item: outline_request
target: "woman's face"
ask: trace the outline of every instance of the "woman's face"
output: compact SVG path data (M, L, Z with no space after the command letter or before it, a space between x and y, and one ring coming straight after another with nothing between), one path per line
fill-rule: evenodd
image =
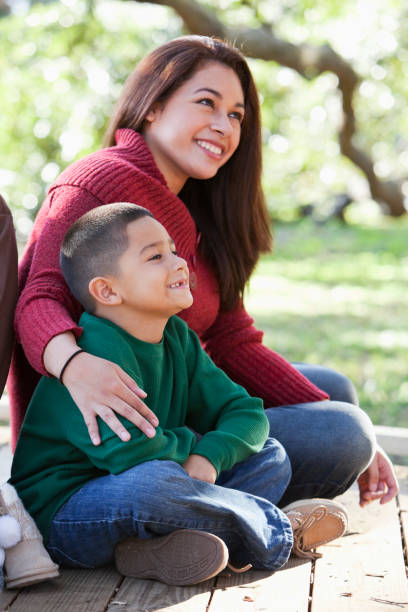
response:
M205 179L213 177L221 166L228 161L239 145L242 121L244 116L244 96L240 81L236 73L229 66L216 62L210 62L195 72L193 76L175 91L164 105L155 104L146 118L143 134L158 167L164 176L172 193L178 193L188 178Z

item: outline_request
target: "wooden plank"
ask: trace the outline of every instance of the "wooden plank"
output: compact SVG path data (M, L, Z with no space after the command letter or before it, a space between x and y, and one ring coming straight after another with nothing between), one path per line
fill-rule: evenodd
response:
M4 590L0 592L0 609L2 612L6 610L8 610L8 606L13 602L13 600L17 598L18 594L18 591Z
M108 607L108 612L158 612L162 611L169 612L206 612L212 593L215 583L215 578L196 585L181 587L170 587L157 581L126 578Z
M93 570L78 569L80 570L63 569L59 578L21 589L16 599L9 608L10 612L100 612L106 609L109 602L123 579L114 569L109 567Z
M408 512L408 466L395 466L396 473L400 487L400 491L398 496L399 506L401 512Z
M310 580L312 563L308 560L291 558L286 565L277 572L251 571L242 574L224 573L220 575L217 581L216 590L211 601L209 612L259 612L263 611L274 612L307 612L309 603Z
M408 609L408 592L404 566L398 510L395 500L381 507L377 501L362 509L358 505L358 494L353 490L338 498L350 511L351 522L348 534L339 541L322 547L320 551L325 555L316 562L311 612L325 612L329 610L353 612L366 612L397 609Z
M398 502L400 513L400 517L402 532L403 544L405 556L406 574L408 579L408 466L396 466L396 471L400 487L400 492L398 496Z

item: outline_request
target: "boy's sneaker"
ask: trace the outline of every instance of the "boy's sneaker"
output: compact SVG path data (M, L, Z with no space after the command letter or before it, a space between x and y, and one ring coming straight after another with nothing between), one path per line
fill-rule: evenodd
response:
M205 531L187 530L176 530L168 535L149 539L139 539L135 537L127 538L115 546L115 561L117 569L124 576L146 579L154 579L169 585L189 585L202 582L216 575L226 567L228 560L228 550L224 542L218 537Z
M294 543L292 553L299 557L314 559L322 557L320 553L312 552L312 549L341 537L346 531L348 524L348 517L346 509L339 503L328 499L315 498L300 500L292 503L281 509L286 513L291 523L294 536Z

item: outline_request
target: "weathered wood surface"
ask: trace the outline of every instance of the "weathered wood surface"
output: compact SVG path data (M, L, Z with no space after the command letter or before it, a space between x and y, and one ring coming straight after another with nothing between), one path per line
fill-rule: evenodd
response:
M340 540L321 548L324 557L314 562L291 558L286 566L276 573L251 571L240 575L225 572L216 578L192 587L169 587L153 581L124 579L112 568L89 571L64 569L58 579L17 591L4 591L0 596L0 610L14 612L226 612L359 612L408 610L408 595L405 554L408 538L408 467L398 467L401 490L397 500L384 506L375 503L362 510L358 505L357 490L351 490L339 499L348 507L351 519L348 534Z
M401 535L401 528L397 504L395 500L383 506L373 504L369 512L356 506L350 494L343 497L343 503L350 509L352 517L351 529L347 535L340 540L324 547L324 556L316 564L311 612L360 610L366 612L405 607L408 609L408 594Z

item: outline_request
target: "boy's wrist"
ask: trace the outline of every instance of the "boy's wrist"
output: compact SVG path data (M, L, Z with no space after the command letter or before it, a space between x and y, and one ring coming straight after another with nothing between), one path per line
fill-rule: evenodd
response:
M214 484L215 481L218 475L216 469L209 459L201 455L196 454L192 453L186 460L183 465L183 467L189 475L193 478Z

